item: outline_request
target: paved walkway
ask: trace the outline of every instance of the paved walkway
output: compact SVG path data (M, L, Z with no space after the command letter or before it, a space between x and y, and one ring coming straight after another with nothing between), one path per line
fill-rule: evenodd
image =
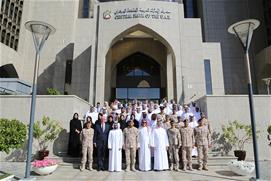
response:
M118 181L122 180L127 181L133 181L137 180L142 181L175 181L179 180L210 181L218 181L222 180L227 181L231 180L240 181L247 181L252 176L238 176L233 173L228 169L227 164L230 159L210 159L209 166L209 171L200 171L196 170L190 171L182 171L178 172L174 171L165 171L157 172L153 171L147 172L124 172L126 171L118 172L99 171L94 170L92 171L86 170L82 173L78 168L79 164L67 163L63 162L59 164L59 166L55 172L50 175L46 176L41 176L31 173L37 180L46 181L95 181L93 180L102 181ZM0 162L0 171L14 174L16 176L14 180L18 180L24 176L25 163L21 162ZM261 166L263 166L264 170L263 175L265 180L271 180L271 162L261 162ZM196 163L196 160L193 160L193 163Z

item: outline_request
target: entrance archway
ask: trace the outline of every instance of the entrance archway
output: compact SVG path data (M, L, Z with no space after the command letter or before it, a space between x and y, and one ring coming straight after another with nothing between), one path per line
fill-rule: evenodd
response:
M170 99L175 98L176 100L176 83L175 58L172 49L165 40L152 30L142 25L136 25L117 36L112 42L111 47L109 48L105 58L106 62L104 71L105 73L104 96L104 100L111 100L115 98L126 99L161 99L165 97ZM144 60L144 66L134 62L133 67L134 73L143 74L147 75L140 78L137 77L132 80L127 75L128 73L126 69L126 74L119 74L118 70L121 65L126 63L132 65L132 62L128 63L126 62L130 59ZM156 67L156 72L150 72L145 68L151 66ZM123 79L127 80L123 82L119 81ZM151 74L148 78L147 74Z

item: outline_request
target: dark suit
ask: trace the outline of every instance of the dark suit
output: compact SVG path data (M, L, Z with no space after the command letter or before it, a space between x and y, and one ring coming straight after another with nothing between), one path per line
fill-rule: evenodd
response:
M105 123L105 127L104 131L102 130L101 123L99 122L97 122L94 127L94 132L93 143L96 144L97 148L97 159L98 169L105 169L104 166L106 165L105 162L106 151L108 142L108 138L109 130L110 130L109 125Z

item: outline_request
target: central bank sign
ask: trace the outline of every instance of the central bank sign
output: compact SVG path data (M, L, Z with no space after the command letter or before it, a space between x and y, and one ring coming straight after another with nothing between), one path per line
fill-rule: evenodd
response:
M105 20L116 19L114 20L129 19L147 19L166 20L170 20L171 18L171 12L169 11L165 11L164 9L160 8L123 8L125 9L114 10L116 11L112 12L109 10L104 11L103 13L103 17Z

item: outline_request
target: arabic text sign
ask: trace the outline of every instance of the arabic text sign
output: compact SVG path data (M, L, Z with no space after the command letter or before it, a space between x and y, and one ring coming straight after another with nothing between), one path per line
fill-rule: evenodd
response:
M116 10L113 17L115 20L126 19L133 19L137 18L146 19L155 19L168 20L172 19L171 18L170 14L172 13L161 8L145 8L147 9L141 8L126 8L121 10ZM111 17L111 12L109 11L105 11L104 14L104 19L110 19Z

